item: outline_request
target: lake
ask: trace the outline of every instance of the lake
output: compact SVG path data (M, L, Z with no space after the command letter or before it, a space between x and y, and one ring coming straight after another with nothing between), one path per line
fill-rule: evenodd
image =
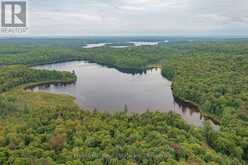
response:
M81 47L85 48L94 48L98 47L109 46L113 48L126 48L130 46L137 46L135 47L142 46L149 46L158 45L160 43L167 43L170 41L166 40L164 41L158 41L154 42L144 41L134 41L119 43L118 44L117 42L118 46L115 46L116 43L95 43L86 44ZM115 44L113 45L111 44ZM132 45L129 45L130 44Z
M153 111L168 112L172 111L179 114L189 123L198 126L203 126L204 118L199 112L196 107L187 104L176 100L173 96L171 88L171 82L162 76L160 69L153 69L145 71L134 71L122 70L122 71L93 63L89 63L84 61L77 61L73 62L67 62L63 63L38 66L33 68L42 69L75 72L78 78L76 83L67 85L60 84L40 85L31 89L34 91L43 91L61 94L66 94L74 96L77 102L82 108L86 108L92 110L96 109L97 111L116 112L123 111L128 108L128 112L142 113L148 111L146 110Z

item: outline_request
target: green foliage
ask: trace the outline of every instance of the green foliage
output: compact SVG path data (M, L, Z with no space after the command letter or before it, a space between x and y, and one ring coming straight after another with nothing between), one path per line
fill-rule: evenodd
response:
M54 81L60 82L58 81L65 82L72 82L76 80L76 76L74 74L66 72L49 71L43 70L30 69L29 67L21 65L14 65L10 66L4 66L0 67L0 93L3 92L10 90L10 89L22 84L40 82L50 82Z
M6 93L4 97L13 97L19 93L24 96L21 98L17 98L12 106L16 107L15 113L8 113L4 118L0 118L0 160L2 163L17 164L28 164L33 163L40 164L44 163L55 164L125 164L148 164L155 165L163 162L171 164L172 160L184 162L189 164L193 161L206 163L211 161L220 165L222 161L231 162L231 159L225 157L221 154L216 152L205 145L200 129L192 128L183 121L177 114L171 113L148 112L140 115L134 114L128 114L124 112L113 114L82 111L76 106L72 107L73 101L66 103L60 98L63 96L55 96L54 101L45 96L42 100L43 95L52 95L44 93L40 94L30 92L20 91L16 92ZM53 102L53 107L49 106L45 106L47 101ZM196 136L190 132L191 128L200 136ZM27 105L22 107L18 107L20 102ZM44 106L36 106L40 102L44 102ZM36 102L32 102L33 99L37 99Z
M176 97L191 101L198 105L203 112L221 121L221 130L212 137L211 131L206 135L206 139L209 145L226 155L231 155L239 159L245 158L247 161L247 145L248 135L247 131L248 121L245 116L248 116L248 102L247 98L248 90L248 83L247 79L248 71L248 57L246 54L242 55L230 54L207 54L196 54L185 56L179 56L165 62L163 70L164 75L168 75L167 66L172 66L176 72L173 78L173 90Z
M209 164L213 165L218 164L224 165L235 164L247 164L248 158L248 76L248 45L246 41L238 42L203 42L162 44L155 46L130 47L125 49L116 49L106 46L101 48L89 49L77 48L69 46L36 44L32 45L18 44L0 44L0 65L10 65L0 67L0 92L6 92L0 96L0 164L64 164L68 165L81 164L128 164L133 165L140 164L145 165L162 164ZM198 105L201 111L220 121L221 125L218 131L214 130L207 124L202 128L195 128L186 124L179 116L172 113L152 113L148 112L141 115L124 113L111 114L82 111L73 103L73 98L43 93L32 93L21 89L9 90L23 84L60 81L69 82L75 81L76 77L72 73L29 69L26 65L32 65L59 62L71 60L87 60L115 67L119 69L145 69L155 64L162 67L162 74L173 82L173 89L174 95L182 99L191 101Z

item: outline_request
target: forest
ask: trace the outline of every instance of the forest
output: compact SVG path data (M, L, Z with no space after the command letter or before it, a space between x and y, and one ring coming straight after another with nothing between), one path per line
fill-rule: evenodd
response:
M248 41L203 41L201 42L183 42L136 47L132 46L122 49L117 49L106 46L99 48L87 49L64 44L44 44L4 43L0 44L0 153L0 164L6 165L47 164L71 165L92 164L98 165L103 164L119 165L123 164L134 165L151 165L204 164L239 165L248 164ZM56 82L76 82L76 76L72 73L31 69L30 66L41 64L53 63L73 60L85 60L110 66L120 69L145 69L156 65L162 68L161 74L172 81L172 86L175 97L192 102L199 107L201 112L220 122L220 130L213 130L207 121L202 129L187 124L180 116L173 113L147 112L143 114L130 114L126 112L112 114L88 111L87 109L81 110L74 102L74 98L69 96L27 91L22 87L33 83Z

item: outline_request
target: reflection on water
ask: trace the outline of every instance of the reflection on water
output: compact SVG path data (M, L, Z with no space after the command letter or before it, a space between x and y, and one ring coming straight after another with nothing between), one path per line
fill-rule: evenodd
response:
M129 112L133 112L140 113L148 111L146 110L165 112L173 111L181 115L188 122L197 126L202 126L204 119L196 108L175 100L172 94L171 86L171 82L161 76L161 69L155 69L144 71L138 71L131 72L131 70L123 70L123 72L119 70L102 66L97 64L88 63L83 61L79 61L75 62L69 62L57 64L52 64L34 67L38 69L44 69L75 72L78 77L76 84L69 84L65 85L61 84L45 85L41 85L33 88L32 91L47 91L55 93L59 93L68 94L76 97L77 103L82 107L86 107L90 109L96 109L99 111L105 111L112 112L123 111L125 106L127 106Z

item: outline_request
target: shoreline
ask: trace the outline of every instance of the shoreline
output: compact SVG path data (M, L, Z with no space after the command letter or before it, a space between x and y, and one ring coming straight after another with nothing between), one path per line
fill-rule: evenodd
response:
M65 60L53 62L39 64L29 65L27 66L33 67L37 66L42 65L56 64L66 62L80 61L84 61L89 63L93 63L107 67L113 68L116 69L121 72L128 73L142 73L148 70L153 69L161 69L162 72L162 68L161 64L152 64L147 66L143 68L129 67L119 67L113 64L107 64L99 62L96 62L92 60L76 59L71 59L69 60ZM216 125L220 126L220 121L214 117L201 111L199 105L189 100L184 99L176 96L175 94L174 96L173 82L174 84L173 79L171 80L168 79L172 84L171 83L171 88L173 95L174 98L179 102L193 108L199 112L206 120L210 120ZM58 84L62 84L66 85L68 84L72 84L76 82L76 80L56 81L50 81L33 83L29 84L23 86L23 89L26 90L34 88L37 86L42 85L54 84L54 85ZM167 76L165 76L161 73L162 76L167 79Z
M62 84L66 85L69 84L73 84L77 81L73 80L63 80L65 81L61 80L56 80L52 81L46 81L42 82L30 83L25 85L21 85L21 87L25 90L31 90L36 87L41 85L45 85L58 84Z
M173 96L175 99L176 100L180 102L182 102L182 104L186 104L191 107L192 107L198 111L206 120L211 120L214 124L219 126L221 125L219 121L220 120L218 120L211 116L207 114L202 112L199 107L200 107L200 106L193 102L188 100L182 99L178 97L173 94ZM172 90L173 92L173 89Z

